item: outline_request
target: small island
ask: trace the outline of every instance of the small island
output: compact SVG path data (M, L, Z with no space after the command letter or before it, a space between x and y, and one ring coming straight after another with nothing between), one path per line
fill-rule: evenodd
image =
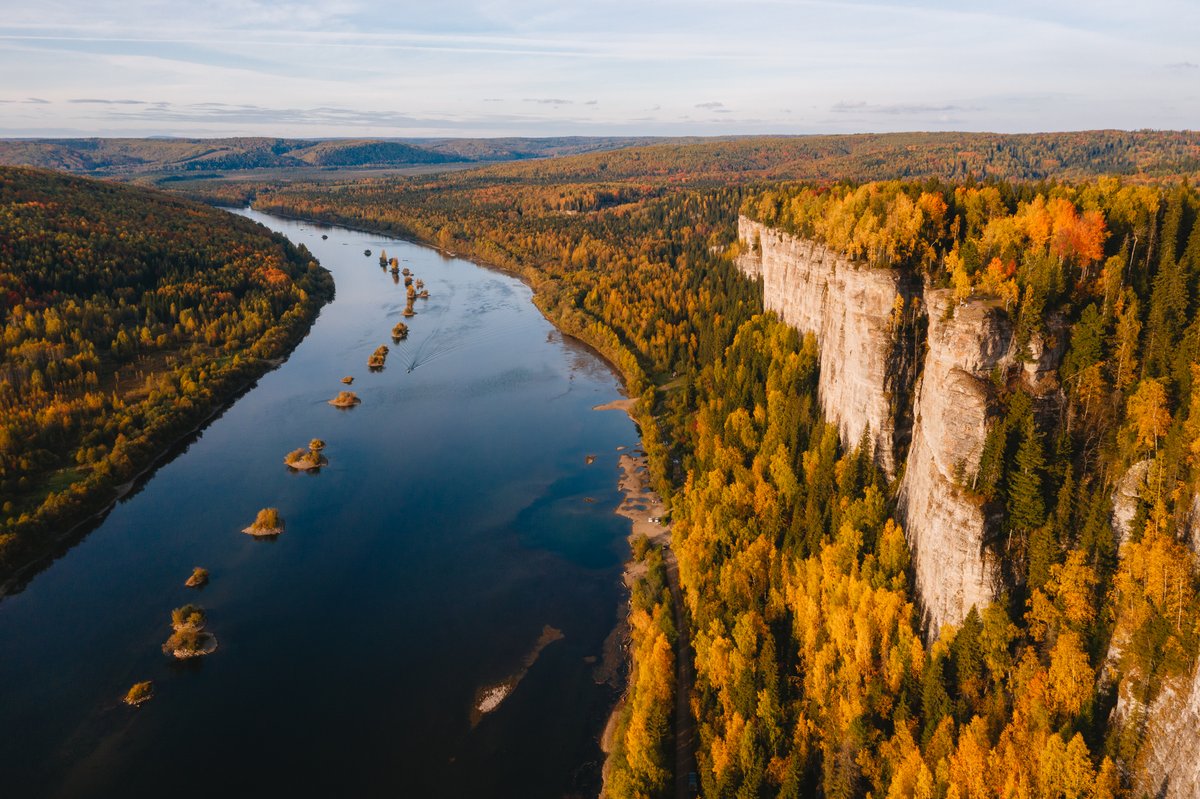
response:
M244 533L258 537L271 537L279 535L284 532L285 524L277 508L264 508L259 511L254 522L248 527L243 529Z
M203 609L196 605L188 604L172 610L171 623L174 632L163 645L163 652L179 659L188 659L210 654L217 649L216 637L204 630L206 615Z
M392 328L391 335L394 341L398 343L399 341L407 338L409 328L404 322L399 322Z
M425 289L420 292L417 296L422 299L429 299L430 295L429 290Z
M353 376L346 376L341 379L342 384L351 385L354 380Z
M384 366L390 350L386 345L380 345L372 354L368 360L368 368L375 371L381 370Z
M321 447L314 449L310 443L309 449L299 448L289 453L284 457L284 462L287 467L300 471L316 470L328 463L327 459L320 454L320 450L325 445L321 442Z
M423 289L425 285L423 280L417 279L415 282L415 286L418 290Z
M361 401L353 391L340 391L336 397L328 401L333 406L341 408L348 408L358 405Z
M191 575L185 583L185 587L196 588L202 587L209 582L209 574L208 570L201 567L195 567Z
M369 257L372 255L372 251L369 249L365 249L364 252L364 256Z
M410 269L408 267L404 267L402 271L403 275L408 276L412 274Z
M134 684L125 695L122 701L127 705L135 707L149 700L153 697L153 686L151 681L143 681Z

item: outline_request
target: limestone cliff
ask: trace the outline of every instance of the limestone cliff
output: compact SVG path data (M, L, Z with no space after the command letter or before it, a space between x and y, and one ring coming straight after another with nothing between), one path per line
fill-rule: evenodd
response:
M1195 663L1189 673L1164 679L1155 696L1148 702L1137 693L1145 689L1145 677L1135 672L1125 675L1119 684L1117 702L1110 721L1115 728L1137 741L1138 755L1132 770L1135 795L1156 797L1160 799L1200 799L1200 663ZM1136 463L1121 477L1114 493L1112 523L1118 547L1128 540L1129 526L1153 462L1144 460ZM1177 532L1178 537L1189 544L1194 552L1200 553L1200 493L1193 496L1188 512ZM1106 665L1111 669L1118 668L1126 641L1114 638L1110 645Z
M739 221L739 236L745 250L737 264L747 276L764 279L764 309L775 311L783 321L803 332L815 334L821 346L819 397L824 415L839 426L843 441L853 446L869 431L875 445L878 463L893 478L908 442L913 344L897 334L919 288L893 270L862 268L822 245L776 231L743 216Z
M997 411L991 379L996 369L1006 382L1018 381L1037 395L1051 392L1064 336L1050 337L1057 345L1048 348L1038 336L1029 343L1027 359L1018 359L1012 323L1004 309L982 298L956 304L947 290L921 290L897 271L862 267L816 243L783 233L742 217L738 231L745 254L738 259L743 273L763 280L765 307L799 330L816 334L821 349L820 396L823 413L841 428L843 440L852 445L869 428L877 444L877 458L889 476L896 476L898 463L905 463L897 510L909 537L917 592L929 631L935 636L943 623L959 623L973 605L983 608L996 594L1001 572L995 556L985 545L999 522L962 484L976 471L988 429ZM912 390L918 370L921 375L914 400ZM923 365L916 363L925 344Z
M1189 676L1166 680L1155 698L1147 706L1129 694L1136 681L1126 680L1122 684L1113 719L1119 725L1135 725L1135 732L1141 740L1138 766L1134 773L1135 794L1163 799L1200 799L1200 673L1198 667Z
M968 475L975 473L988 431L993 403L989 374L1010 359L1012 328L1005 313L981 301L954 306L948 291L928 291L925 304L929 315L926 360L917 394L913 440L899 495L898 510L904 523L912 551L916 588L929 630L935 634L942 624L960 622L973 605L982 610L997 594L1000 570L994 556L983 544L994 525L981 504L962 485Z
M1018 352L1014 324L1004 309L985 297L956 302L950 291L915 287L896 271L863 268L816 243L791 236L743 218L738 221L743 251L737 262L744 274L763 281L765 307L799 330L815 334L821 347L820 396L823 413L841 428L843 440L852 445L868 428L877 442L879 463L892 475L900 474L897 512L904 524L912 552L915 589L929 634L935 637L943 624L960 622L973 605L981 609L995 598L1005 575L998 547L988 546L1000 531L1001 512L982 503L970 488L989 430L1000 414L996 385L1021 386L1034 397L1035 412L1055 410L1058 397L1057 367L1067 343L1064 326L1051 318L1046 338L1034 335L1024 352ZM1129 674L1120 682L1112 721L1130 731L1141 753L1132 776L1137 794L1173 799L1200 799L1200 665L1185 675L1167 680L1148 704L1134 694L1144 682ZM1115 486L1111 520L1118 544L1126 539L1151 462L1137 462ZM1200 550L1200 498L1197 494L1178 534ZM1116 677L1121 644L1114 641L1106 664ZM908 321L897 326L896 307L906 308Z

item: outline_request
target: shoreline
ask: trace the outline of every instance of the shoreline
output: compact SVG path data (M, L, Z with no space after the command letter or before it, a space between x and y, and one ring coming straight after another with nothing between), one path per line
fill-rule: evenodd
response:
M255 387L261 378L283 365L311 330L326 302L320 306L298 339L281 355L271 358L258 359L265 368L241 381L225 400L218 401L212 410L188 429L167 441L150 459L147 464L123 482L111 487L112 496L95 510L85 512L83 516L72 522L61 532L48 538L44 547L40 547L23 565L19 566L7 577L0 580L0 602L18 593L43 570L81 541L90 530L84 532L73 540L81 530L98 523L124 499L132 494L162 466L170 462L177 449L204 431L206 427L231 408L240 399Z
M650 486L648 458L639 437L639 448L621 452L618 461L620 472L617 489L624 495L622 500L613 513L629 520L632 525L627 540L630 544L641 535L660 548L666 548L670 545L671 533L670 526L652 522L651 518L661 519L668 510L662 499ZM626 591L626 599L618 623L611 636L620 646L615 655L620 658L622 667L616 676L623 679L619 689L620 693L605 722L599 740L601 750L605 756L601 771L601 797L606 796L609 764L620 719L628 701L629 675L633 665L629 641L630 634L628 596L636 582L646 571L646 563L634 561L632 551L622 570L622 581ZM621 410L637 425L632 413L635 398L623 398L594 406L594 411Z

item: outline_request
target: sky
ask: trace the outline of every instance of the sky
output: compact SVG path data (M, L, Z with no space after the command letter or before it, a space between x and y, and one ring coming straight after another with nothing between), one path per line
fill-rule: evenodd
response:
M880 2L849 0L453 0L382 2L371 0L191 0L182 3L145 0L0 0L0 136L486 136L782 134L946 130L1017 132L1106 128L1200 129L1200 0L983 0Z

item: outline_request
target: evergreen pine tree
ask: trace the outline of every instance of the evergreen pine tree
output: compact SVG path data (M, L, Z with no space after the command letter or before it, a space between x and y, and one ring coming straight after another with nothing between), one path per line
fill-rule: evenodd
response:
M1042 474L1045 463L1041 435L1032 416L1028 414L1022 422L1020 430L1021 438L1016 455L1015 468L1009 473L1008 498L1008 519L1011 531L1026 535L1044 523L1046 514L1042 488Z

